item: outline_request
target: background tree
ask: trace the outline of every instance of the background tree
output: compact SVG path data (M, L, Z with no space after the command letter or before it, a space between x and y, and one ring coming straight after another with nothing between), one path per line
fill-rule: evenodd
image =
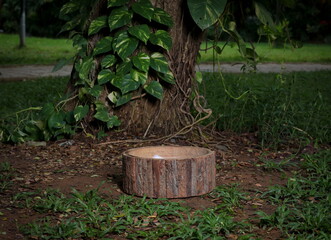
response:
M21 5L20 22L20 32L19 30L20 40L19 47L21 48L25 47L26 31L26 0L21 0Z

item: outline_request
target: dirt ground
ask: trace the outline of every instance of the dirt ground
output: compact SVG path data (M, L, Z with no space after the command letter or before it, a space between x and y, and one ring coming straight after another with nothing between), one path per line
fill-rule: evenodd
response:
M261 198L258 192L267 190L269 186L277 184L285 184L287 178L291 173L291 169L285 169L285 172L268 171L258 166L260 156L265 151L258 148L253 135L238 135L222 133L219 138L214 139L207 143L189 141L184 138L175 138L165 142L137 142L127 141L121 137L112 138L106 138L100 141L78 136L71 140L64 140L52 142L47 142L47 146L31 146L27 144L17 146L0 144L0 162L8 162L16 170L12 180L13 184L0 195L0 239L25 239L18 230L19 226L37 219L38 215L30 209L17 208L12 201L13 196L20 192L51 188L58 189L65 194L69 194L73 188L83 192L99 186L100 182L105 181L99 190L110 198L115 198L122 194L121 186L122 170L122 155L123 151L136 147L156 145L191 145L211 148L216 152L217 170L217 185L238 183L241 190L249 194L248 200L242 203L243 207L236 210L236 219L245 219L254 225L253 233L257 235L262 239L282 239L282 233L278 230L271 230L259 228L256 212L261 210L271 214L276 208ZM181 199L193 209L203 209L214 206L218 203L207 196L203 196ZM291 153L286 150L280 152L268 153L271 160L278 161ZM236 239L230 235L228 239Z

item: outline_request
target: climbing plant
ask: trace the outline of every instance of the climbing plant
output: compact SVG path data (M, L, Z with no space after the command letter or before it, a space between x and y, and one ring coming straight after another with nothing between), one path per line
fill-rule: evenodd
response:
M190 101L194 94L191 88L194 72L195 63L204 30L211 26L215 25L230 36L237 44L241 55L254 62L257 56L253 48L248 47L236 30L236 25L227 6L227 0L171 0L171 4L176 4L176 8L167 7L167 11L148 0L70 0L61 8L60 17L67 22L60 31L68 33L78 53L73 57L74 65L70 81L68 85L67 98L55 105L49 103L43 108L41 120L33 122L19 131L19 142L32 135L41 140L57 139L73 135L80 126L86 133L85 128L95 124L109 129L120 126L123 115L120 120L115 111L143 98L150 102L166 102L162 107L164 113L160 119L159 126L167 122L174 122L170 131L190 127L199 122L197 116L193 117L190 112ZM264 23L272 27L271 17L268 12L261 8L261 4L255 4L260 19ZM149 117L151 122L140 127L149 129L151 124L156 122L153 118L154 114L159 114L160 110L153 108L154 112ZM197 110L198 116L207 113L200 105ZM170 86L175 86L175 91L165 96L165 91L169 92ZM2 139L10 139L10 133L4 133ZM223 50L215 45L215 51L221 54ZM55 69L59 68L68 62L63 60ZM147 116L144 110L139 112L141 118ZM177 14L182 18L176 18L175 25L173 18ZM170 4L166 1L160 1L165 5ZM177 45L172 46L175 40ZM199 79L200 74L194 78Z

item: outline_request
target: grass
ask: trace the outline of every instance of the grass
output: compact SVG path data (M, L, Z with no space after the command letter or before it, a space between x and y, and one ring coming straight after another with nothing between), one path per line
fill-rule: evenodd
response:
M33 239L110 239L118 237L128 239L226 239L230 236L235 236L239 239L258 239L254 232L257 228L278 229L283 233L282 239L331 239L331 230L329 224L331 220L330 190L331 150L327 149L311 155L304 155L298 172L289 178L285 186L275 185L259 195L264 201L276 206L275 211L271 213L260 211L256 212L257 219L248 224L245 220L235 220L237 214L241 215L243 203L249 200L248 194L240 191L238 185L218 186L211 193L203 197L209 197L217 206L197 211L188 207L181 206L181 202L175 202L164 199L156 199L138 198L126 195L121 195L117 198L108 198L98 193L98 188L90 190L84 193L73 189L71 195L65 195L54 189L49 189L32 192L22 192L13 197L13 204L19 208L28 208L31 214L41 214L39 219L19 228L26 237Z
M63 97L68 77L59 77L55 78L51 77L47 77L34 80L15 82L4 82L0 83L0 97L1 95L0 104L0 141L8 141L6 139L11 139L15 142L24 135L21 131L23 129L27 130L34 120L40 120L42 116L42 108L47 103L51 103L56 104Z
M260 140L261 146L271 145L275 147L284 144L303 141L306 145L309 141L327 143L331 142L331 98L330 71L320 71L320 72L277 74L233 74L204 73L204 81L200 88L200 92L205 95L209 105L207 106L213 110L213 121L216 121L217 128L221 130L229 130L237 132L256 132Z
M274 62L278 63L291 62L303 62L326 63L331 63L331 44L313 44L305 43L302 48L294 49L290 47L273 47L266 43L256 43L255 46L256 51L259 56L259 62ZM242 62L243 60L238 51L237 46L233 46L228 45L224 49L221 55L220 55L215 59L221 62ZM208 51L200 51L201 57L200 62L213 62L214 56L213 50L209 49ZM206 42L201 45L202 50L213 46L210 42L206 47ZM219 43L218 46L222 47L225 43Z
M236 132L257 132L261 145L277 147L282 145L301 141L302 144L315 143L331 143L331 122L330 118L331 112L331 85L329 84L331 71L319 71L321 72L278 74L234 74L204 73L204 81L200 88L200 92L205 95L210 107L213 111L212 121L216 121L217 128L221 130L228 130ZM25 119L38 118L38 111L32 110L49 102L55 103L61 99L68 77L60 78L44 78L36 80L17 82L1 82L0 94L2 97L0 101L0 125L15 128ZM25 109L29 110L15 115L15 113Z
M0 33L0 65L26 65L30 64L35 65L52 65L62 58L70 58L75 54L75 50L72 46L71 41L66 39L55 39L32 37L26 37L26 47L21 49L18 48L19 40L19 35L6 34Z
M22 110L32 107L38 107L48 102L56 103L62 97L65 90L66 84L69 79L66 77L47 77L38 79L25 81L15 82L4 82L0 83L0 95L1 97L0 102L1 106L0 111L0 119L4 117Z
M314 155L305 155L302 164L303 174L291 177L286 186L273 186L266 192L263 195L265 199L278 206L274 213L270 214L259 212L261 226L279 228L287 235L288 239L331 239L331 230L330 226L331 216L330 214L331 210L330 198L331 180L330 176L331 168L331 150L329 149L320 152Z
M13 199L18 207L28 207L32 210L39 213L48 213L48 217L42 218L37 221L21 227L22 232L31 238L46 239L66 239L70 238L89 239L109 239L115 235L130 239L160 239L164 238L171 239L207 239L211 237L214 239L225 239L225 234L235 233L244 236L247 227L245 223L238 221L234 221L233 216L219 208L213 208L202 211L193 211L190 208L181 206L180 203L171 202L165 199L157 199L135 198L131 196L122 195L117 199L107 199L98 194L98 190L94 189L84 193L73 190L71 196L66 196L52 188L45 191L33 193L21 193Z
M72 46L71 40L63 39L54 39L31 37L27 37L26 42L26 48L20 49L18 47L19 39L18 35L6 34L0 33L0 65L14 65L39 64L44 65L55 64L60 58L69 58L73 56L75 52L75 50ZM256 43L256 50L259 55L261 62L312 62L327 63L331 62L331 44L305 44L301 49L293 49L289 47L279 48L273 48L267 43ZM219 57L220 62L234 62L243 61L236 47L228 45ZM213 62L213 51L211 50L200 52L201 56L200 62ZM206 48L206 44L202 43L201 48L202 49ZM225 43L220 43L217 45L221 46ZM210 42L207 47L211 46Z
M1 162L0 165L0 194L4 192L5 191L10 188L10 187L13 183L11 180L13 179L15 174L14 173L15 171L8 162Z

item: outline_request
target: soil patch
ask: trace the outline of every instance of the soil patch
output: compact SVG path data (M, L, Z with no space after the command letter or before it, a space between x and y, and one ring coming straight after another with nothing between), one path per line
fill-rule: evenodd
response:
M110 198L116 198L123 193L121 188L122 174L122 153L130 148L163 144L168 145L192 145L210 148L216 152L217 170L217 185L238 184L238 188L247 193L249 197L247 201L242 202L242 208L236 209L235 217L240 220L244 219L255 226L253 232L263 239L281 239L282 233L278 230L268 230L259 228L256 212L261 210L271 214L276 208L260 198L260 193L267 190L269 186L277 184L285 184L289 175L291 175L291 169L287 169L283 172L267 171L258 166L262 152L247 135L237 136L225 135L220 139L207 143L200 143L189 141L185 139L172 139L168 142L156 143L147 142L143 143L130 143L123 141L112 142L108 139L103 140L110 143L106 144L79 136L71 140L65 140L53 142L48 142L46 146L39 147L24 145L13 146L0 144L0 162L7 162L15 169L10 186L0 193L0 225L1 239L25 239L19 231L20 226L43 216L27 208L17 208L13 202L13 197L19 193L23 192L48 189L49 188L58 189L65 194L70 194L73 188L82 192L99 187L101 193ZM191 207L192 211L215 207L219 201L206 196L170 200L179 201L184 205ZM278 160L291 153L284 151L273 154L270 159Z

